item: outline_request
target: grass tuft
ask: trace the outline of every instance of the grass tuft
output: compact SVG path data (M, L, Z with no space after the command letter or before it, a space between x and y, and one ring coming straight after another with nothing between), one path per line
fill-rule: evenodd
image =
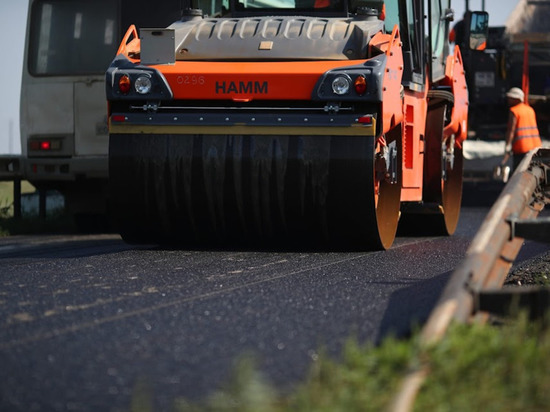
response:
M179 399L176 403L175 410L179 412L196 412L200 411L209 412L275 412L280 410L275 390L268 384L256 367L256 362L252 356L245 355L239 359L231 377L225 387L211 395L206 401L199 404L192 404L183 399Z
M486 411L546 411L550 402L550 359L547 355L550 350L550 331L539 324L529 323L524 315L518 321L500 327L475 325L454 325L449 336L438 345L429 350L427 354L431 370L427 380L415 404L416 410L451 411L461 410Z
M409 342L390 338L377 347L370 344L362 345L352 338L346 344L340 362L321 354L314 364L307 379L290 395L278 396L255 369L249 360L240 363L230 384L199 404L193 404L181 399L177 402L176 411L331 411L379 411L388 410L407 371L421 363L429 365L430 372L415 402L414 411L546 411L550 402L550 329L527 321L526 315L505 325L452 325L443 341L429 348L419 346L417 334Z

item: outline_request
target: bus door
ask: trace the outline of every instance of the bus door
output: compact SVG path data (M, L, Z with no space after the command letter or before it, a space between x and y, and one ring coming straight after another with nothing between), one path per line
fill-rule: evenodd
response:
M78 77L74 84L75 156L98 155L106 155L108 151L108 142L107 111L105 93L104 74L118 47L120 30L118 12L118 3L111 0L92 1L83 1L74 12L74 24L73 35L74 49L78 50L80 55L75 70L91 74ZM71 2L71 7L75 7L75 2Z
M74 87L74 115L75 123L74 127L75 143L75 155L79 156L94 155L107 155L108 151L108 128L107 121L104 78L99 79L91 78L87 80L75 82Z

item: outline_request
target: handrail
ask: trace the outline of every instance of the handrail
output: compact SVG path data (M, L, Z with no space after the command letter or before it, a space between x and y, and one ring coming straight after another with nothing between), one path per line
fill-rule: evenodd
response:
M138 34L137 29L135 25L131 25L128 29L123 38L121 42L117 51L116 55L125 54L126 54L127 45L132 35L136 39L138 38Z
M385 53L387 56L391 56L394 51L394 47L400 42L400 33L398 25L395 25L392 31L390 39L388 43L388 47Z
M484 290L493 290L501 288L512 265L523 243L523 239L515 237L511 222L517 219L534 219L550 200L549 190L550 186L550 149L540 148L532 151L527 154L491 209L469 247L461 264L453 273L442 294L421 332L420 345L433 345L443 338L452 321L466 322L477 316L482 322L488 317L477 309L476 296ZM395 398L390 410L396 412L404 412L412 410L416 395L428 373L428 367L424 365L412 371L406 376L400 391Z

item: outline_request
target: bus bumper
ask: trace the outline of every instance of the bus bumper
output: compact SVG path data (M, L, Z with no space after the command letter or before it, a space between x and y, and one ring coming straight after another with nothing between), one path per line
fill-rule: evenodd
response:
M25 178L30 181L72 181L90 179L108 179L108 157L106 156L93 156L77 158L25 158L23 164L23 168Z

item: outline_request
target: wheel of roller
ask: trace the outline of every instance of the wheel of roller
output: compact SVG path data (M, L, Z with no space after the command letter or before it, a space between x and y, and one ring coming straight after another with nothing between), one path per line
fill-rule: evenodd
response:
M459 219L462 195L463 169L463 151L455 145L454 136L443 141L443 128L447 106L443 106L430 111L428 115L427 124L433 126L427 128L426 134L425 159L425 168L424 172L425 180L423 195L425 201L434 203L437 207L437 213L433 215L427 215L427 224L436 235L450 235L455 232Z
M433 108L428 111L425 144L423 200L425 207L424 213L413 213L405 215L403 220L408 230L413 231L417 234L434 235L452 235L456 229L460 214L462 195L463 171L463 150L456 145L453 136L443 141L443 131L447 104L441 104L437 107Z
M332 153L330 192L331 207L330 224L333 243L340 243L344 246L371 250L388 249L394 241L399 219L402 180L401 175L401 129L398 127L385 136L385 144L382 143L384 139L348 137L340 137L336 139Z
M443 234L450 235L454 233L458 224L460 213L462 196L463 176L463 154L462 149L454 146L454 139L450 139L442 145L442 153L447 152L448 156L443 157L442 161L445 175L441 180L441 205L442 214L439 225ZM448 157L452 155L452 160Z

